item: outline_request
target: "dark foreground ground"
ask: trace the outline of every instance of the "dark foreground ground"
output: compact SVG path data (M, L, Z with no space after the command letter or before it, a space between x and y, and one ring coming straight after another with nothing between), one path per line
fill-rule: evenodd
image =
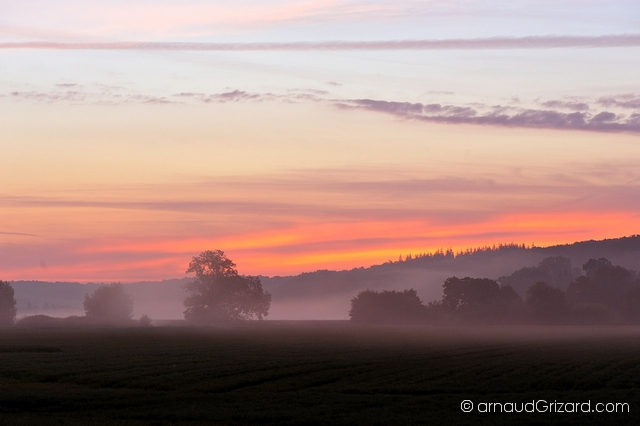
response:
M241 425L256 424L279 425L441 425L588 424L640 425L640 328L502 328L356 327L344 322L264 322L229 328L156 327L147 329L0 329L0 425ZM593 411L598 403L627 403L624 413L558 413L558 405L548 408L555 401L559 403L588 403ZM488 403L516 403L517 410L533 400L544 413L480 413ZM464 399L474 403L473 413L463 413L460 406Z

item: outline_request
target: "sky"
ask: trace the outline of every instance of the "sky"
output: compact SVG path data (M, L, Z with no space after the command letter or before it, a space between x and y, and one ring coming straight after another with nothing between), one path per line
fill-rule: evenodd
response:
M243 274L274 276L324 269L364 267L412 254L514 243L541 246L632 235L640 231L640 4L635 0L409 0L383 1L341 0L245 0L237 1L155 0L1 0L0 11L0 279L96 282L154 280L184 277L190 258L207 249L223 249Z

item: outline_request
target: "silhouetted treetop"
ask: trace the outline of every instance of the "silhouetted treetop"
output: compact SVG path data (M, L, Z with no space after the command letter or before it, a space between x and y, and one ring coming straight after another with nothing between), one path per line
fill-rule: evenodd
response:
M443 293L442 304L452 310L466 309L481 305L485 305L497 299L500 291L498 283L494 280L486 278L473 278L467 277L463 278L451 277L446 279L443 285Z
M575 276L579 275L579 270L573 268L571 260L563 256L550 256L539 262L538 266L521 268L510 275L501 277L497 280L504 286L509 285L513 287L519 294L524 295L528 289L537 282L545 282L551 285L562 289L566 288Z
M603 258L597 259L590 259L583 264L582 268L590 279L593 275L599 271L605 270L605 271L609 270L613 267L612 262L607 259Z
M230 259L226 257L223 251L219 250L207 250L202 252L199 256L193 258L190 263L186 273L195 273L197 279L204 280L209 280L219 278L237 276L236 264Z
M496 280L485 278L463 278L451 277L446 279L443 285L443 294L441 305L453 314L454 319L464 322L502 323L511 321L515 317L522 302L520 296L509 286L500 287Z
M640 314L636 311L640 308L640 302L638 292L639 282L635 272L619 266L614 266L608 259L600 258L598 259L589 259L583 266L586 275L581 276L572 281L567 290L567 299L574 305L601 305L607 308L617 322L624 320L635 322L640 318Z
M380 292L369 290L362 291L358 295L351 299L351 308L349 312L350 319L355 323L370 324L413 324L421 322L424 318L425 308L417 294L416 289L403 290L405 291L388 290L384 290Z

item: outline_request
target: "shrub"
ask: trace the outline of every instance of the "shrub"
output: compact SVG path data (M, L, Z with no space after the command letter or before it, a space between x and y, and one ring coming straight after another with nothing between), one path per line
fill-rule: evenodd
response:
M148 315L144 314L144 316L143 314L139 320L139 322L140 326L145 327L151 327L152 325L152 321L150 317Z
M84 305L85 312L87 317L96 320L110 323L129 322L133 315L133 300L131 296L125 292L123 284L118 283L111 284L99 287L91 296L85 294Z

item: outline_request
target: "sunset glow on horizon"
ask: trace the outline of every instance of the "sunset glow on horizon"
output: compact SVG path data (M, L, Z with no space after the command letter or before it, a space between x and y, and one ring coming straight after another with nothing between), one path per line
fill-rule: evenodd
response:
M413 254L511 244L544 246L640 234L640 36L636 21L640 8L634 1L480 1L242 1L37 1L38 7L10 0L0 5L0 245L0 279L94 282L158 280L184 277L190 258L207 249L223 249L243 274L274 276L330 269L366 267ZM152 48L123 48L123 42L151 43Z

